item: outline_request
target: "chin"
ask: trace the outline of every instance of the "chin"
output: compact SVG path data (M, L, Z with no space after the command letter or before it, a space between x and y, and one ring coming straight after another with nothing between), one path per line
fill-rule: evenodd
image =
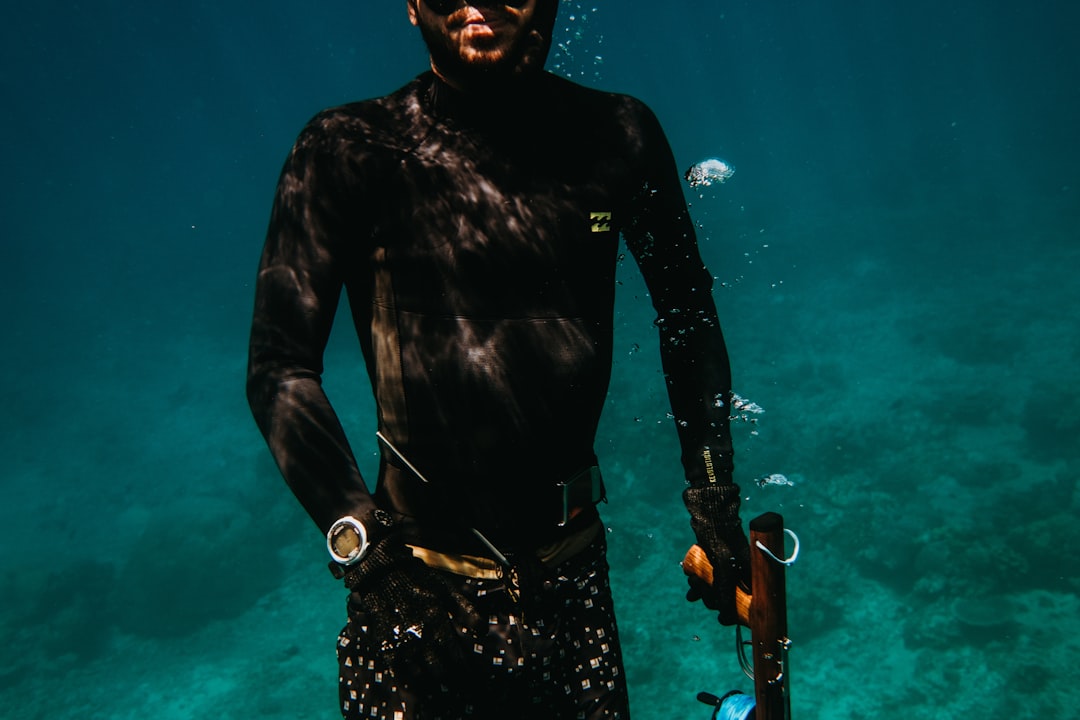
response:
M505 64L509 63L509 52L503 48L462 48L458 54L458 58L463 67L479 70L494 70Z

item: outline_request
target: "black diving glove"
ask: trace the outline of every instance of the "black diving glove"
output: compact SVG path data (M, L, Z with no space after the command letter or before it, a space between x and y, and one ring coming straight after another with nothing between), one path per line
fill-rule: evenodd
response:
M356 605L366 616L367 636L396 670L411 668L441 678L462 667L465 654L452 620L455 610L462 607L472 613L471 605L440 575L413 556L411 551L395 533L375 543L362 561L346 569L343 582L352 591L350 606Z
M703 549L713 569L713 581L711 585L694 575L688 575L689 590L686 597L690 601L702 600L707 607L718 612L718 619L721 624L734 625L738 623L735 601L735 586L741 586L745 591L750 592L750 567L749 544L739 519L740 489L736 484L687 487L682 496L691 518L691 525L699 546Z

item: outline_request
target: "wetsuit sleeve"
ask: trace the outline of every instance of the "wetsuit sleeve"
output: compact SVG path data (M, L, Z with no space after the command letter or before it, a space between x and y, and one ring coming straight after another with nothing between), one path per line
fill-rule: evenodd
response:
M639 108L640 158L643 178L631 221L624 229L625 239L641 270L657 314L662 365L680 443L686 479L691 486L732 483L733 460L729 411L731 380L729 358L711 292L712 278L702 261L671 149L655 116L645 107Z
M252 412L288 485L317 525L325 532L336 519L349 514L363 519L375 509L341 425L322 387L323 356L343 284L343 269L350 260L347 241L362 236L353 185L340 152L333 152L327 119L316 119L303 131L287 160L278 184L256 284L254 316L250 335L247 393Z

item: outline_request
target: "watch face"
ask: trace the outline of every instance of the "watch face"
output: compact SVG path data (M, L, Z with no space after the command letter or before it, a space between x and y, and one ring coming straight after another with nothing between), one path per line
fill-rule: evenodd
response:
M355 528L348 526L340 526L333 535L332 540L333 549L337 555L343 558L351 558L360 549L360 538L359 534Z
M366 554L368 547L368 543L366 531L362 523L352 516L346 516L335 522L328 533L327 538L327 548L334 560L340 564L349 565L359 561Z

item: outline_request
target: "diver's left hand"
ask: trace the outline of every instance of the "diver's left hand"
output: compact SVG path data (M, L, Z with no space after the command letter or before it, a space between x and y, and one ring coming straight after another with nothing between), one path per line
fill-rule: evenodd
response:
M688 575L687 601L702 600L705 606L717 612L719 623L726 625L738 624L736 605L736 586L747 592L751 589L749 544L739 519L740 492L737 485L730 484L687 488L682 497L691 516L691 525L700 547L704 550L713 570L713 580L711 584L694 575Z

